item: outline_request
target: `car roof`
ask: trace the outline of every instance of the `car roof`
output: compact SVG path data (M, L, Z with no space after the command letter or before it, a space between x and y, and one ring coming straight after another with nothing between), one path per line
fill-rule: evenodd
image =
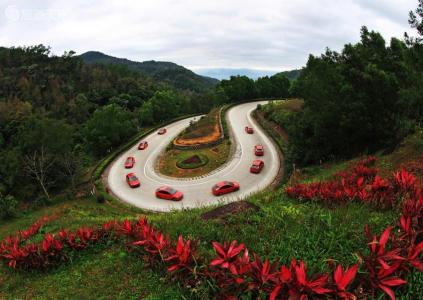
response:
M162 191L166 191L172 193L176 193L177 191L177 190L169 186L162 186L160 187L156 190Z
M230 181L222 181L218 183L215 185L220 187L226 185L233 185L234 183Z

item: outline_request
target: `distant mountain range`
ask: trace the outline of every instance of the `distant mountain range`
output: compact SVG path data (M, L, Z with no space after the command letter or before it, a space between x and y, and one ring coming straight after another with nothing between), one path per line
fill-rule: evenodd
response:
M203 91L218 84L219 80L209 77L199 75L181 66L171 62L151 61L137 62L122 58L113 57L97 51L90 51L80 55L81 58L87 63L113 64L122 65L126 65L129 69L137 71L145 75L150 76L159 81L165 82L179 89L187 89L197 91Z
M255 80L260 77L267 76L271 76L277 74L282 74L286 76L291 80L295 80L300 74L301 70L295 70L279 72L267 70L262 70L243 68L199 68L195 70L198 74L215 78L220 79L218 80L228 79L232 76L237 76L237 75L250 77Z
M167 83L179 89L191 90L200 92L208 89L218 84L220 79L228 79L232 76L240 75L249 77L255 80L260 77L267 76L271 76L277 74L282 74L286 76L291 80L295 80L299 75L301 70L295 70L278 72L267 70L262 70L243 68L200 68L196 69L196 73L180 65L171 62L153 61L155 60L141 62L133 61L123 58L118 58L96 51L89 51L79 56L87 63L126 65L129 69L137 71L145 75L150 76L159 81Z

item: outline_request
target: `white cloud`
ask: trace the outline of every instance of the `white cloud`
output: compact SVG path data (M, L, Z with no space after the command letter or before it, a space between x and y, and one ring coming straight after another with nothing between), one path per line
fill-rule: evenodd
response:
M339 51L345 43L356 42L359 38L360 27L365 24L371 29L381 32L388 41L393 36L402 37L403 33L409 29L407 21L409 11L417 7L417 0L316 0L280 1L260 0L210 1L196 0L88 1L0 1L0 44L6 46L26 45L43 43L51 46L53 51L58 54L71 49L80 53L90 50L97 50L112 55L141 61L150 59L172 61L192 68L205 67L242 67L262 69L288 69L304 65L309 53L318 54L323 52L326 46Z

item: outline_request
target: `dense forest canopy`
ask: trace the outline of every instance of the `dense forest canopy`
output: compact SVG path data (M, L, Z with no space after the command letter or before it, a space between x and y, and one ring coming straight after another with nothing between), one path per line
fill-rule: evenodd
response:
M171 62L151 61L138 62L111 56L95 51L90 51L79 55L86 63L92 64L123 65L127 67L131 70L137 71L142 74L150 76L160 82L165 82L176 88L191 90L198 92L204 91L213 87L220 82L216 79L198 75L191 71L181 66Z
M418 37L411 38L406 35L404 41L393 37L388 44L380 34L362 27L361 32L361 41L355 44L347 44L340 53L328 49L320 56L310 55L306 66L291 87L291 94L304 99L305 103L303 112L272 117L288 130L290 137L288 158L291 162L303 165L341 158L348 158L361 154L391 149L399 143L403 137L420 126L423 119L423 56L422 33L423 0L420 0L419 8L410 14L410 25L417 29Z
M81 170L113 148L124 142L137 131L139 127L170 119L180 115L208 110L216 104L207 99L202 106L199 95L193 91L182 90L148 76L119 65L86 64L71 51L61 56L51 55L49 48L42 45L29 47L0 49L0 156L0 193L4 195L11 194L22 199L32 199L40 192L46 198L50 197L49 190L60 190L63 186L73 185L75 177L80 174Z
M0 198L6 200L0 203L12 202L10 195L22 200L31 200L48 201L52 193L58 193L65 189L75 190L78 179L86 169L107 153L128 140L142 127L154 125L182 115L207 112L212 108L226 103L259 97L272 97L284 95L288 92L289 82L285 77L265 77L255 82L245 77L236 77L218 84L214 81L205 88L204 82L199 84L197 80L185 80L193 72L171 63L146 62L142 66L148 70L141 72L121 61L110 63L87 63L72 51L67 52L60 56L51 55L49 47L42 45L28 47L0 48L0 152ZM178 80L187 81L186 85L176 84ZM252 86L245 94L245 84Z

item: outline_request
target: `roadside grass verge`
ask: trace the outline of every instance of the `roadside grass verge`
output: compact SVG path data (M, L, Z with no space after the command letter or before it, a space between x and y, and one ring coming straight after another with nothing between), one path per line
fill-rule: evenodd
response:
M185 150L171 149L167 151L159 158L158 167L159 172L162 174L173 177L183 177L181 178L194 177L204 175L216 169L222 165L227 161L230 151L231 146L229 140L225 140L221 143L214 147L195 150ZM208 159L208 163L203 166L193 169L183 169L177 167L177 162L188 158L194 155L205 155Z

